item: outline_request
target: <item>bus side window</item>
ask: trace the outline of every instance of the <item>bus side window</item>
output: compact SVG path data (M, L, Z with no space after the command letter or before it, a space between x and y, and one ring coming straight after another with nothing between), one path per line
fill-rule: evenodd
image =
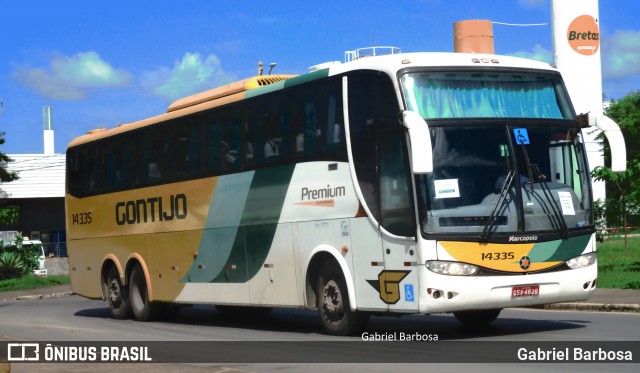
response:
M241 138L242 140L241 131L241 126L239 122L224 126L225 131L223 143L224 143L223 166L225 172L237 171L240 168L241 164L240 158L242 153Z
M304 125L303 127L304 119L303 121L304 115L302 109L299 105L294 104L292 107L292 127L294 127L294 140L295 144L294 145L296 157L304 155Z
M72 148L67 153L67 172L68 174L67 187L70 193L75 196L78 196L82 194L82 181L84 177L83 168L84 159L84 155L81 149L77 148Z
M297 99L294 103L294 123L296 135L296 156L303 159L318 157L318 138L321 133L319 126L318 113L318 106L315 98L314 93L310 88L302 92L302 99Z
M189 138L188 129L188 123L183 121L176 123L165 133L167 147L164 155L165 159L167 174L167 178L173 180L182 180L189 176L190 167L189 169L188 158L189 154L188 149L188 142Z
M291 149L292 145L291 129L289 124L291 107L290 104L289 95L285 96L280 96L276 98L276 111L275 109L277 123L280 133L280 160L290 160Z
M116 139L109 144L107 150L108 156L106 161L107 163L107 187L108 191L112 191L121 190L132 186L133 179L131 174L133 159L133 144L129 138L123 136Z
M191 177L201 177L203 174L201 167L202 160L201 157L201 151L203 148L203 139L201 135L201 126L197 125L191 125L188 129L187 139L186 143L187 151L187 163L188 175Z
M225 151L223 148L223 136L224 128L220 122L216 121L207 123L204 129L204 143L205 173L208 175L217 175L223 170L222 162L223 152Z
M102 188L101 186L103 182L101 176L102 165L100 164L100 160L98 152L98 144L95 143L90 145L87 149L86 160L86 176L85 180L84 191L85 195L90 195L95 194L100 192Z
M344 125L341 95L339 92L332 91L329 97L328 106L328 115L326 123L327 125L326 131L327 137L327 152L330 157L339 158L346 158L346 146L344 130Z
M146 157L147 161L145 165L147 173L144 175L147 176L146 185L152 185L161 183L163 179L167 176L165 159L168 145L163 143L164 134L160 127L155 130L151 132L149 138L146 139L148 144L147 148L145 149L148 155Z
M252 100L245 104L248 114L243 126L245 142L244 165L247 168L253 168L261 164L265 157L265 144L267 113L266 105L263 100Z
M281 157L282 137L278 116L274 113L267 113L264 117L264 126L263 126L265 135L264 138L265 139L263 148L264 152L264 158L265 162L272 162L277 160Z
M358 72L349 76L349 117L351 143L355 169L359 184L365 200L373 216L379 218L379 208L377 184L375 179L376 175L376 163L372 156L375 152L376 141L382 136L381 132L389 129L397 124L397 113L399 112L393 86L389 78L374 72Z
M310 99L304 103L304 144L305 154L308 155L313 156L317 155L317 147L318 125L318 121L316 108L316 104L313 99Z
M395 131L386 136L382 136L378 146L379 152L379 165L380 175L379 186L380 194L381 222L383 227L391 233L396 235L410 237L415 235L415 231L413 213L411 206L411 196L409 183L410 177L407 154L403 139L404 135L404 131Z

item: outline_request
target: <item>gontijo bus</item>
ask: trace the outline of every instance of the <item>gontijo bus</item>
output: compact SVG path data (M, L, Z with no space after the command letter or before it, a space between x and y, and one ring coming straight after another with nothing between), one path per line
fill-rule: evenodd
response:
M269 75L250 78L176 101L165 114L108 130L95 130L70 142L68 149L66 208L70 273L74 293L90 298L107 300L114 317L150 321L183 304L209 303L227 309L243 305L253 310L268 310L272 307L317 308L327 333L348 335L362 329L371 313L426 314L452 312L465 325L493 322L502 308L588 299L596 287L596 250L590 181L581 128L559 73L547 64L505 56L435 53L393 54L315 66L312 72L299 76ZM601 125L607 134L616 134L616 125ZM612 136L612 148L620 146L621 136Z

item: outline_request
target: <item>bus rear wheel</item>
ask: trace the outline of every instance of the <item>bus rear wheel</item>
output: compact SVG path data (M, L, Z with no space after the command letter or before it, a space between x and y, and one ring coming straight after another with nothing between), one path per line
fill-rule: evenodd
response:
M369 315L361 312L351 310L349 301L349 297L345 280L341 270L337 263L331 261L327 261L321 266L317 283L317 305L319 313L324 329L328 334L341 336L357 334L364 329L368 321Z
M162 315L163 309L162 304L149 302L148 292L145 275L140 265L138 263L132 270L129 283L131 308L132 309L134 318L139 321L149 321L157 319Z
M466 311L454 312L455 318L465 326L470 327L480 327L485 326L491 323L496 320L500 313L502 309L492 309L490 310L484 310Z
M111 266L108 273L105 286L106 292L106 297L113 317L117 319L126 319L130 317L132 312L128 291L128 288L121 283L119 273L115 266Z

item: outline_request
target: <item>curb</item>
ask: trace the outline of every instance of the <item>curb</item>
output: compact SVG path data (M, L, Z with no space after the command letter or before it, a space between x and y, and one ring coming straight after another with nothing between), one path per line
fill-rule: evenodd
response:
M549 304L538 307L547 310L556 310L579 311L608 312L633 312L640 313L640 304L612 304L590 303L559 303L555 304Z
M0 299L0 301L19 300L34 300L43 299L56 298L70 296L74 294L74 293L70 291L68 292L64 292L48 294L28 295L19 296L11 298Z

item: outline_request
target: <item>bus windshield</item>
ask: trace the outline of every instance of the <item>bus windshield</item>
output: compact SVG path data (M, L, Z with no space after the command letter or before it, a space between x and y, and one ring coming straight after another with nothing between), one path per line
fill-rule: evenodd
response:
M498 73L494 71L488 73L475 71L471 72L429 72L408 73L402 76L401 81L408 110L419 112L424 119L451 118L527 118L574 119L559 76L550 74L502 72Z
M466 233L486 238L493 233L556 232L564 237L569 230L592 225L588 170L578 126L559 75L553 73L497 70L472 70L455 71L411 71L400 78L407 109L417 112L429 122L433 147L434 173L417 176L421 207L423 232L429 234L455 234Z
M554 231L564 236L571 229L591 225L591 199L588 187L588 171L578 129L565 126L529 125L529 121L513 126L506 124L503 119L484 124L432 126L430 130L433 143L434 172L430 174L419 175L417 184L421 195L422 227L426 234L449 233L475 233L487 236L494 232L531 232Z

